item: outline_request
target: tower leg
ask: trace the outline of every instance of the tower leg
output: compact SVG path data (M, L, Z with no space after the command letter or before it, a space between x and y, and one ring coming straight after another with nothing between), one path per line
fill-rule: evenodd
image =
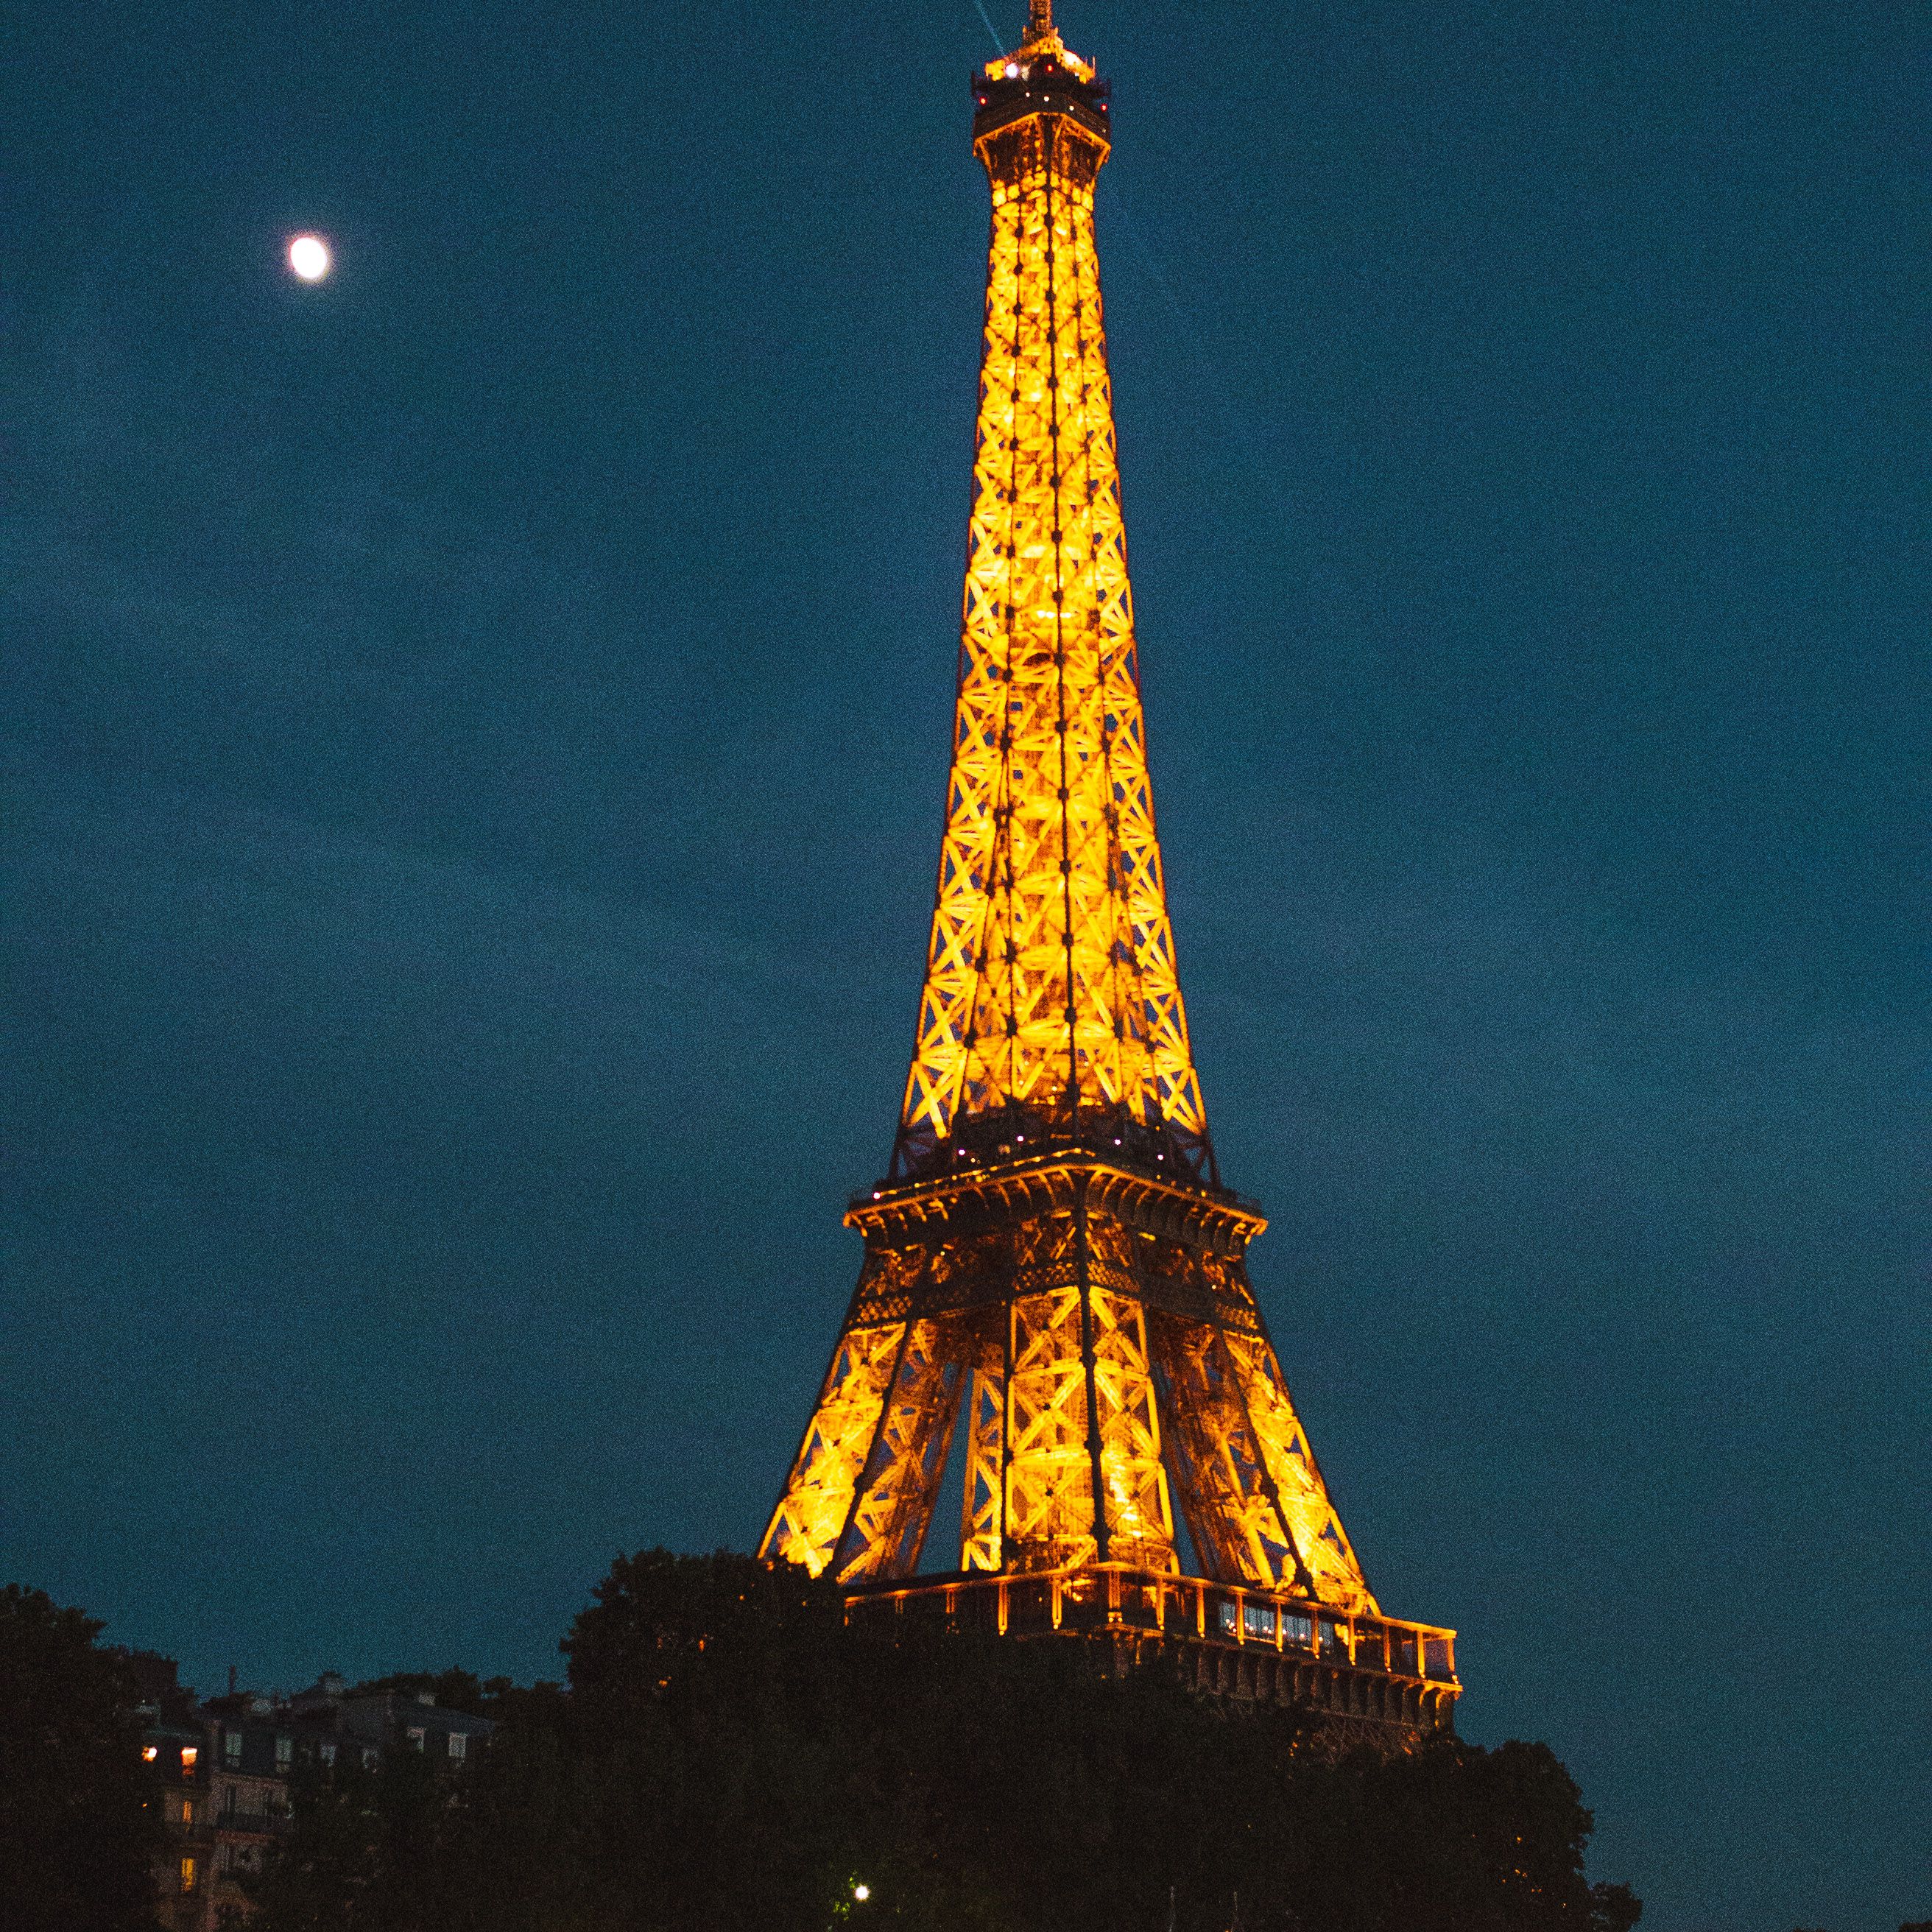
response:
M956 1316L914 1321L908 1329L848 1520L835 1550L833 1570L842 1582L856 1582L908 1575L916 1568L948 1457L962 1384L962 1323Z
M760 1549L761 1556L802 1564L815 1576L829 1564L850 1514L855 1491L878 1427L906 1324L900 1321L842 1331L785 1488Z

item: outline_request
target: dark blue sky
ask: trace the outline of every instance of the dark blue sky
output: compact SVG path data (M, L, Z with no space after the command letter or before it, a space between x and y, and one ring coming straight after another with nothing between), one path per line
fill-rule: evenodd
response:
M203 1688L426 1665L554 1675L556 1638L618 1550L754 1542L794 1442L856 1268L840 1204L883 1167L904 1073L936 857L968 485L986 202L968 140L964 74L992 46L972 0L919 8L182 4L44 8L15 31L6 163L10 1063L3 1568L181 1657ZM1280 1348L1370 1576L1390 1610L1461 1627L1468 1735L1548 1738L1598 1808L1598 1870L1634 1882L1659 1932L1874 1932L1931 1912L1925 1251L1906 1142L1927 1034L1910 841L1923 808L1926 38L1917 9L1862 0L1467 0L1186 9L1068 0L1067 37L1114 80L1120 149L1102 183L1102 243L1157 796L1198 1060L1225 1173L1274 1214L1255 1271ZM279 251L304 226L335 240L333 280L295 288Z

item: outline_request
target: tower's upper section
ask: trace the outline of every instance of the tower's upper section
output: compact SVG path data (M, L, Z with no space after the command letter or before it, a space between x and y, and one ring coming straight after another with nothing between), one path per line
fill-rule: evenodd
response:
M1028 34L1018 50L988 62L973 82L976 110L973 128L976 146L986 136L1016 120L1046 112L1064 114L1099 139L1103 154L1109 137L1108 88L1090 64L1066 48L1053 22L1049 0L1033 0Z
M1094 178L1108 151L1106 89L1054 29L1046 0L1036 0L1027 39L975 79L974 144L992 181L992 220L951 777L926 983L893 1166L894 1180L922 1179L1075 1144L1192 1183L1216 1178L1178 979L1148 776L1094 223Z

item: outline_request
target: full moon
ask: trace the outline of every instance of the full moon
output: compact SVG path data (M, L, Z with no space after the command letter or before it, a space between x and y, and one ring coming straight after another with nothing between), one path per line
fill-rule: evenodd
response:
M287 258L290 268L297 278L307 283L316 283L327 275L332 266L331 252L326 244L317 236L306 233L294 238L288 245Z

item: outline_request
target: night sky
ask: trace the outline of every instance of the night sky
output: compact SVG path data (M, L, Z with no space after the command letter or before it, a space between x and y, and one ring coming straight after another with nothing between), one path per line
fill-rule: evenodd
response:
M912 1036L948 746L987 217L964 77L994 47L973 0L907 8L180 2L42 7L13 34L4 217L9 1166L0 1568L173 1654L204 1690L425 1666L556 1676L556 1640L618 1550L756 1542L856 1274L842 1203L884 1168ZM1371 0L1211 9L1065 0L1066 37L1113 80L1118 149L1100 184L1101 241L1156 797L1197 1056L1224 1174L1271 1213L1256 1282L1345 1521L1388 1609L1460 1627L1467 1736L1549 1739L1598 1811L1595 1874L1634 1882L1658 1932L1875 1932L1931 1912L1925 1247L1908 1145L1928 1030L1914 909L1924 698L1925 22L1878 0ZM299 287L281 250L304 227L332 238L336 274Z

